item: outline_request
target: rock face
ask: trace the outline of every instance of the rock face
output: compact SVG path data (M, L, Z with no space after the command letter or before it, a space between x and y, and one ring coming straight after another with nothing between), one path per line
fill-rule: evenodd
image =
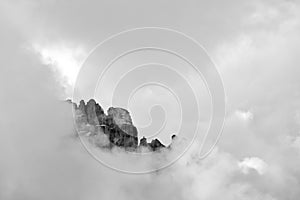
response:
M99 123L96 113L96 104L95 100L92 99L88 101L85 107L87 118L88 123L92 125L99 125Z
M147 143L147 139L144 137L142 138L141 138L139 146L141 147L148 148L148 149L153 151L157 151L163 148L165 148L165 145L164 145L157 139L152 140L151 143Z
M144 137L142 138L141 138L140 142L140 146L143 147L148 147L147 139Z
M107 137L110 143L109 147L117 146L122 147L127 149L136 150L138 147L138 133L137 128L133 125L132 120L130 114L126 109L110 107L107 112L107 116L104 112L103 108L93 99L91 99L85 104L84 100L81 100L78 106L70 101L66 102L72 103L75 110L77 128L84 130L82 127L90 126L94 127L93 130L97 130L100 128ZM147 143L147 140L144 136L140 141L140 147L146 147L150 150L155 151L165 147L158 139L152 140L151 143ZM92 134L88 134L94 136L99 133L95 132Z
M166 146L162 144L158 139L153 139L155 140L152 140L150 144L149 144L151 149L154 151L156 151L160 149L165 147Z
M109 117L111 117L116 125L123 131L128 134L132 136L137 137L137 130L135 126L133 126L131 117L128 111L122 108L116 108L110 107L107 112Z

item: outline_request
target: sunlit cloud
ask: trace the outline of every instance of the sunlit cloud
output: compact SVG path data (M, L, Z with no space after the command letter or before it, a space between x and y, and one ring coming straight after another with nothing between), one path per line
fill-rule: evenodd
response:
M267 170L268 165L261 159L257 157L251 157L249 158L244 158L244 160L238 163L239 168L241 169L242 173L247 174L249 173L251 169L256 171L258 174L263 175Z
M80 66L87 53L80 47L68 47L68 46L64 44L52 45L43 45L36 43L35 42L32 46L33 50L40 55L40 58L43 64L51 66L53 69L58 71L62 77L70 86L73 86L76 80L76 78L80 69Z
M237 110L235 113L238 118L242 120L248 121L253 119L254 116L252 112L248 111Z

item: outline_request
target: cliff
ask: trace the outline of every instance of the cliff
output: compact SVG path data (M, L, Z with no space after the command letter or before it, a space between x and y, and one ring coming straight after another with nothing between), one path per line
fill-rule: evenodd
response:
M154 139L149 144L144 136L140 141L140 144L138 144L138 133L137 128L133 125L132 120L130 114L126 109L122 108L118 108L110 107L106 114L101 106L93 99L91 99L86 104L84 100L79 101L79 105L68 100L67 102L71 103L75 111L75 118L77 129L84 132L84 131L89 132L88 136L92 141L97 139L98 146L112 148L113 146L117 146L123 148L134 151L140 148L147 148L152 151L156 151L166 147L158 139ZM106 139L103 137L99 137L100 134L104 134L108 138L108 142L102 141Z

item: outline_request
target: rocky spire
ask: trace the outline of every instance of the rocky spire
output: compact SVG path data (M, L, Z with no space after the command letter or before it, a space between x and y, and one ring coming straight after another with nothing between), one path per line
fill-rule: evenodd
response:
M110 142L110 147L115 146L123 147L127 149L136 150L138 146L138 135L137 128L133 125L132 120L130 114L126 109L110 107L107 112L107 116L102 108L94 99L90 99L86 105L82 99L77 107L76 103L73 107L75 109L77 126L85 130L94 130L94 133L89 133L87 137L92 137L99 134L99 130L106 135ZM151 143L147 143L147 140L144 136L140 141L140 146L144 147L148 147L150 150L155 151L166 147L157 139L152 140ZM85 127L90 127L88 129Z
M137 130L135 126L133 125L131 117L129 113L126 109L110 107L108 110L108 117L111 117L116 125L118 125L118 127L126 133L135 137L137 137Z

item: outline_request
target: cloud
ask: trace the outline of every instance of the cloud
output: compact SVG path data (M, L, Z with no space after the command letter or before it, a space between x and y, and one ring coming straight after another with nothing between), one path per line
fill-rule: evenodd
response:
M42 63L56 68L55 70L59 71L59 72L67 81L67 83L73 86L76 80L77 75L79 71L82 60L86 57L86 53L82 48L78 47L74 48L65 46L64 44L45 46L38 44L33 44L32 48L36 53L40 55Z
M262 160L260 158L254 157L250 157L252 158L246 158L242 161L238 163L238 165L241 170L244 174L248 174L251 169L253 169L257 171L260 175L262 175L266 172L267 168L267 164Z
M296 117L300 107L299 58L299 4L294 1L278 1L252 1L248 3L237 1L232 1L221 4L213 1L204 5L196 3L185 4L165 2L160 3L158 14L153 16L152 10L158 6L152 2L135 4L135 11L125 8L131 4L111 2L100 3L96 2L84 3L77 1L71 3L51 1L17 3L16 1L2 2L0 23L3 30L0 34L1 47L0 88L0 105L2 105L0 115L0 198L5 199L188 199L298 199L300 195L299 147L299 119ZM207 44L219 67L227 92L227 122L221 139L216 149L208 158L201 160L197 153L198 143L194 144L191 150L174 165L168 169L151 174L136 176L118 173L99 164L86 153L79 142L74 136L71 108L59 100L66 95L59 76L69 75L70 66L77 65L85 51L82 44L90 48L100 40L121 29L146 25L173 26L193 35ZM24 47L29 45L35 45L39 56ZM249 123L243 123L241 119L247 119ZM107 19L111 19L112 23L107 23ZM117 153L111 156L123 156ZM54 73L53 68L61 73ZM250 173L252 169L258 173ZM123 17L116 17L116 13Z
M245 111L237 110L235 113L237 117L241 119L241 120L250 121L248 120L253 120L253 113L252 113L249 111Z

